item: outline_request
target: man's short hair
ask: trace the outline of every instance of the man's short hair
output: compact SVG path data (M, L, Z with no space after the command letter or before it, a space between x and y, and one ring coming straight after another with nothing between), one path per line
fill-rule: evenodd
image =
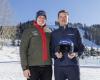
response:
M60 14L61 13L65 13L69 15L69 13L65 10L60 10L58 13L58 18Z

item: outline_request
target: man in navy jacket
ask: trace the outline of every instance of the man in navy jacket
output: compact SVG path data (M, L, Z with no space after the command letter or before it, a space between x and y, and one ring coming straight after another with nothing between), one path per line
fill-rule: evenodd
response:
M51 35L50 50L52 54L52 56L54 59L54 66L55 80L67 80L65 79L72 80L80 80L80 73L78 61L78 58L82 53L84 49L84 47L82 43L80 35L78 29L76 28L69 27L68 23L68 19L69 15L68 12L64 11L66 10L62 10L58 12L58 17L59 27L58 29L53 31Z

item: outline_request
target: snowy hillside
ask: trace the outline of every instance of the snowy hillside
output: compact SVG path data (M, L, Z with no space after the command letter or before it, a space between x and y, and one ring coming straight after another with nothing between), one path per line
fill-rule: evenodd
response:
M89 47L100 48L100 46L97 45L91 41L88 40L83 37L84 33L85 32L81 29L78 29L81 35L82 41L85 46Z

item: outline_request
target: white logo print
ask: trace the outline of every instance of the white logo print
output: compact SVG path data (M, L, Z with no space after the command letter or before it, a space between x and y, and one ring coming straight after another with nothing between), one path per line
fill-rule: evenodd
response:
M66 34L69 35L75 35L73 34Z
M32 31L32 33L34 36L38 36L39 35L37 31Z

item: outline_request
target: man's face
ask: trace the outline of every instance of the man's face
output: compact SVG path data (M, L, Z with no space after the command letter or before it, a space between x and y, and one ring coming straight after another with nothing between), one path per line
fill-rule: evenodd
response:
M60 13L58 17L58 21L61 27L62 26L66 26L64 25L68 24L68 14L63 12L61 13Z
M41 26L42 26L46 23L46 19L45 16L38 16L37 21L37 23Z

